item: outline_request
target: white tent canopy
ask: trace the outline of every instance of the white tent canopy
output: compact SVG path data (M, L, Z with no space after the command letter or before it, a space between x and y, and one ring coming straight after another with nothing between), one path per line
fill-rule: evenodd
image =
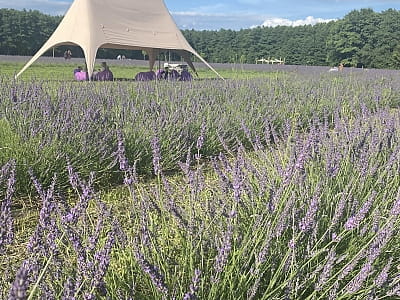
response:
M17 77L22 73L45 52L53 47L63 45L76 45L82 47L90 77L93 72L97 52L99 48L145 50L149 57L150 69L153 69L158 53L165 51L176 51L194 71L195 69L190 57L190 53L195 55L220 77L223 78L192 48L176 25L163 0L75 0L57 28L47 41L15 77Z

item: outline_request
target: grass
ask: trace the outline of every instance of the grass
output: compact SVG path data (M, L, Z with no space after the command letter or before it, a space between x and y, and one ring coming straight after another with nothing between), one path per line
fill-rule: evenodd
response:
M79 65L85 65L83 60L77 64L74 62L69 61L62 63L43 63L36 62L29 67L21 76L21 80L28 80L32 79L39 80L73 81L73 70ZM235 69L230 68L224 69L218 69L218 71L222 77L229 79L246 79L262 77L279 76L283 76L282 72L277 71L261 73L260 71L241 69L239 67L235 67ZM148 71L148 67L131 65L118 65L111 62L109 64L115 78L120 79L133 79L138 72L143 72ZM0 62L0 74L11 77L18 73L23 67L25 63L21 62ZM218 78L216 74L204 66L197 70L200 79L213 78ZM100 69L100 62L96 62L95 69Z

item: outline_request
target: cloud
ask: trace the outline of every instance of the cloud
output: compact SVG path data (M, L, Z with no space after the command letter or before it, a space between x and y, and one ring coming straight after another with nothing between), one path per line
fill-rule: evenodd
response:
M190 11L178 11L176 12L171 12L174 18L180 28L187 29L195 28L198 30L208 29L209 30L217 30L221 28L228 28L236 30L248 28L262 27L293 26L314 25L318 23L325 23L336 20L338 19L330 19L316 18L312 16L309 16L304 19L292 20L284 18L274 17L266 18L262 16L254 14L241 14L209 13ZM252 25L257 23L262 25Z
M297 26L310 25L314 25L318 23L326 23L331 21L335 21L337 19L328 19L316 18L312 16L309 16L304 19L295 20L291 20L283 18L269 18L264 21L261 25L261 27L267 27L286 26L290 26L294 27ZM253 28L258 26L251 26Z
M218 30L222 28L229 29L237 30L245 28L250 28L251 24L263 23L264 17L257 15L253 14L233 13L232 14L222 13L214 12L216 13L210 13L199 11L177 11L171 13L175 21L180 28L185 29L190 29L194 28L197 30Z

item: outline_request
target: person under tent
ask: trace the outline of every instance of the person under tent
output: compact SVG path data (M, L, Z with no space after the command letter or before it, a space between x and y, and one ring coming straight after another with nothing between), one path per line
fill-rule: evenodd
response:
M74 68L74 71L73 71L75 75L77 72L81 72L82 71L82 67L80 66L78 66L75 70Z
M180 76L179 72L177 70L173 69L168 72L168 77L166 77L170 80L175 81L179 80Z
M159 80L184 81L191 81L193 78L189 71L188 70L186 65L182 64L173 64L165 63L164 65L164 69L157 70L156 74L156 78Z
M156 71L156 79L159 80L165 80L167 75L167 73L164 69L160 69Z
M180 73L179 81L192 81L193 77L192 79L192 76L189 71L185 70L182 70L181 75Z
M106 62L102 62L100 71L94 74L93 79L93 80L98 81L113 81L113 74L109 68Z
M134 79L136 80L134 81L151 81L156 79L156 73L153 71L150 71L146 72L141 72L137 73Z
M84 81L88 80L88 73L86 69L86 66L83 70L82 67L78 66L75 70L74 68L74 78L78 81Z

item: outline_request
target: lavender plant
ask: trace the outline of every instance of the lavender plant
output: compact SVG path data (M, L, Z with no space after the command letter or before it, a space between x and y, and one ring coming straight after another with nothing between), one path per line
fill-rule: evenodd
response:
M283 77L278 80L234 80L226 82L194 82L189 85L172 85L168 83L131 85L118 83L101 86L90 83L77 87L63 82L55 98L45 83L36 83L35 91L22 81L13 83L22 87L0 104L5 131L18 135L23 151L34 145L42 145L42 157L31 164L32 171L22 177L21 156L13 147L17 166L17 182L26 175L36 191L33 196L40 207L31 239L21 240L20 215L14 214L15 238L12 245L27 245L12 270L12 282L7 282L0 278L1 298L9 299L44 297L67 299L131 299L316 299L395 299L400 296L399 247L400 184L399 167L400 115L398 109L398 80L388 73L383 81L380 71L338 75L330 79L324 74L301 73L302 77ZM97 174L123 185L112 190L97 191ZM5 269L10 246L6 246L6 254L0 257L0 270ZM56 127L57 136L50 134L50 125L58 122L72 126ZM65 163L61 171L43 159L57 158L55 164ZM69 102L71 94L82 102ZM5 192L5 186L6 175L0 177ZM33 126L21 122L23 115ZM43 103L33 102L37 98L44 98ZM33 122L40 115L42 122ZM181 173L169 173L180 169Z
M11 203L15 188L15 161L11 161L0 169L0 185L6 183L6 187L5 192L2 196L4 197L1 202L0 211L0 254L3 254L6 246L12 244L14 237L14 224L13 217L11 211Z
M156 135L160 142L159 147L163 154L163 170L177 170L177 163L183 159L188 148L205 158L216 155L224 149L220 136L228 148L236 147L238 139L246 148L258 148L263 143L262 139L268 126L274 130L267 138L277 142L285 133L285 123L290 124L295 116L300 127L306 128L310 119L315 117L326 120L328 126L333 126L335 112L344 112L343 118L358 115L363 107L374 110L379 107L394 107L398 105L399 86L395 72L372 70L365 72L346 72L338 76L322 73L323 69L288 68L288 73L280 72L277 76L249 80L207 81L173 84L168 82L133 84L126 82L77 84L73 82L59 82L2 80L0 91L0 137L3 142L0 163L4 164L13 156L18 162L17 175L19 179L17 189L25 191L31 186L27 170L32 167L42 183L51 184L51 174L57 172L59 186L69 186L64 166L66 154L79 172L86 176L92 171L97 171L97 179L103 186L111 183L118 184L120 180L113 156L117 144L116 131L120 130L125 137L126 156L132 161L137 161L137 173L142 174L152 174L152 138ZM374 87L369 94L364 86ZM334 174L334 169L328 164L327 168ZM330 155L331 160L337 159Z

